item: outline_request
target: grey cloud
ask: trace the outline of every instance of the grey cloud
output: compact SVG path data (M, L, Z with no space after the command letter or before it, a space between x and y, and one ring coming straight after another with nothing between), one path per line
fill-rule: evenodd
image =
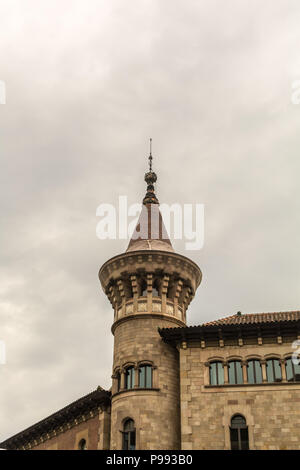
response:
M165 1L133 0L129 4L119 0L106 1L36 0L11 0L0 3L0 80L6 81L7 105L0 105L1 168L0 191L2 220L0 238L0 338L7 342L7 364L0 367L1 440L24 428L100 385L108 388L110 384L113 339L111 334L112 312L97 279L98 268L110 257L126 249L126 241L101 241L96 238L96 207L103 202L117 203L119 195L127 194L129 203L140 202L145 190L143 175L146 168L149 136L154 138L154 167L158 174L157 193L161 202L205 203L205 246L200 252L185 252L183 242L173 244L182 253L193 258L203 270L203 282L189 312L189 324L195 324L237 311L254 312L299 309L299 199L298 190L299 107L291 104L291 80L300 76L299 31L300 8L297 0L260 1L256 0Z

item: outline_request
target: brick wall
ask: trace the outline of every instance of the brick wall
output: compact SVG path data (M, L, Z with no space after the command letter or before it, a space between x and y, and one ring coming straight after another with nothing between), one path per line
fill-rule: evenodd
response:
M77 450L81 438L86 440L88 450L107 449L109 448L109 429L110 415L106 412L102 412L97 414L92 418L78 424L50 439L48 439L44 442L38 445L33 447L33 450Z

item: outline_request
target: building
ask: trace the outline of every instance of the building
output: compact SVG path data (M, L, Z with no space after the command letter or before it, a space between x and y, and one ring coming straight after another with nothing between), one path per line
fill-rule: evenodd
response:
M138 224L126 252L110 259L101 268L99 274L100 283L112 306L114 314L112 329L114 344L112 387L108 392L100 387L54 414L3 442L0 446L9 449L55 450L60 449L165 449L169 450L222 449L300 449L300 367L293 358L295 341L300 339L300 311L288 312L234 315L198 326L186 326L187 310L201 282L202 272L192 260L175 252L165 230L154 188L157 176L152 170L152 158L150 154L150 170L146 174L147 190Z

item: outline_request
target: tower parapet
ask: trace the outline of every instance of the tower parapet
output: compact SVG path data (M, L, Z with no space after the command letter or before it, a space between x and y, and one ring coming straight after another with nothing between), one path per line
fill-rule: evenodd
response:
M187 309L201 281L201 272L197 265L186 257L173 252L149 249L145 250L131 251L115 257L106 262L100 270L99 275L102 287L110 301L114 310L114 317L113 332L119 322L133 315L162 315L167 316L169 321L173 321L180 326L185 326Z

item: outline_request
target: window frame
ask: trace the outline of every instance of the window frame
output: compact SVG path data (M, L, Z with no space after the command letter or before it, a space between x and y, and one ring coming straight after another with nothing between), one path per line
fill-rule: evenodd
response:
M149 363L143 363L139 365L138 370L138 384L139 388L149 389L153 388L153 366ZM151 385L147 386L147 369L149 370L150 368L150 384ZM142 369L145 369L144 378L143 383L141 383L141 379Z
M233 415L230 421L230 427L229 425L230 435L230 440L231 450L249 450L249 431L246 418L241 414L237 414ZM236 424L233 422L235 418L242 418L243 422L244 423L236 423ZM242 431L246 432L247 439L246 440L242 440ZM237 440L233 440L233 437L234 431L237 431ZM237 442L238 449L233 448L233 444L235 442ZM246 443L246 448L243 448L243 443Z
M298 374L296 374L295 368L295 364L293 362L292 357L288 357L286 358L285 359L285 365L286 379L288 383L295 382L299 382L300 380L296 380L296 375L300 375ZM291 365L293 377L292 380L288 380L288 371L287 369L288 361ZM298 364L298 367L300 367L300 364Z
M263 383L263 376L262 365L260 359L256 358L251 358L247 360L247 383L250 384L259 384ZM250 382L249 379L249 369L250 363L258 363L260 368L260 373L261 379L259 382L257 379L257 373L255 365L253 367L253 372L254 382Z
M123 430L121 431L122 435L122 450L136 450L136 429L134 420L132 418L128 418L124 421L123 426ZM134 447L133 449L129 446L131 446L131 441L134 440ZM126 427L128 424L129 428L127 430Z
M116 379L117 391L118 393L121 389L121 371L119 370L117 370L115 374L116 375Z
M125 370L125 388L126 390L130 390L134 388L135 386L135 367L132 365L128 366L127 366ZM127 385L130 383L130 386Z
M267 383L277 383L282 382L283 378L282 375L281 360L277 357L271 357L266 359L266 373ZM276 380L275 364L274 366L275 361L277 361L279 365L280 374L280 378ZM269 379L268 372L269 368L268 367L268 363L270 363L272 364L272 368L271 368L274 380L270 381Z
M239 359L231 359L233 360L229 360L227 364L228 368L228 383L231 385L240 385L244 384L243 369L243 364L241 360ZM230 381L230 364L234 364L234 375L235 381L233 382ZM237 362L238 364L239 362L241 369L241 377L242 381L240 382L238 382Z
M209 363L209 381L210 385L215 386L221 386L225 384L225 378L224 363L220 360L214 360ZM216 371L216 384L213 384L212 381L212 369L214 365L215 367ZM219 371L218 364L221 364L222 368L223 376L223 382L221 383L219 379Z

